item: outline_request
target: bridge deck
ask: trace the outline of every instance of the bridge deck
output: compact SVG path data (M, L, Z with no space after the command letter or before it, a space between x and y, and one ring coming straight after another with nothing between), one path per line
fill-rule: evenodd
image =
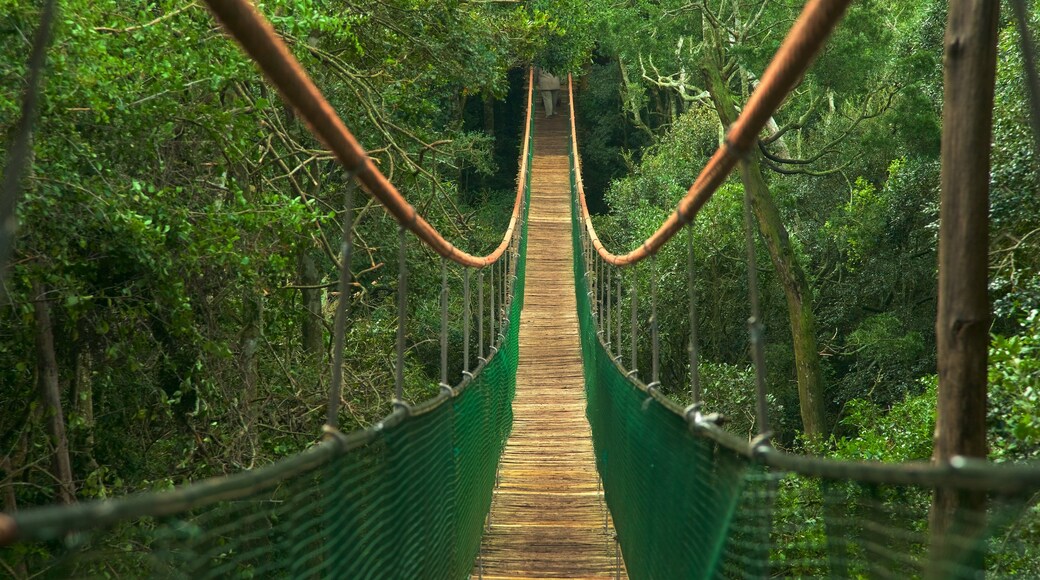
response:
M492 504L489 529L485 536L474 577L493 578L615 578L616 550L612 529L598 481L589 426L585 416L584 384L574 290L569 199L568 119L564 113L548 119L539 111L535 133L535 155L533 163L525 296L520 328L519 359L513 430L501 460L500 479Z

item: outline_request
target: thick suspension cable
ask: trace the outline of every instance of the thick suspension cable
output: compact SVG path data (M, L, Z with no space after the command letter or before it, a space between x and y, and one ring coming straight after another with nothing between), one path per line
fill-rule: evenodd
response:
M691 222L700 209L727 178L740 159L749 153L768 120L800 81L853 0L811 0L805 7L763 75L761 82L738 118L728 130L724 144L719 147L673 212L654 233L637 248L623 255L613 254L603 246L592 225L582 182L576 137L572 137L571 147L577 169L576 177L582 220L594 248L602 259L615 266L628 266L653 255L687 224ZM572 136L576 136L572 79L568 78L572 132Z
M267 20L246 0L206 0L207 4L229 33L239 42L285 99L305 121L311 132L328 147L347 171L354 175L368 193L380 202L401 226L414 234L438 254L463 266L482 268L498 261L506 252L520 219L520 211L526 180L528 158L521 157L518 188L508 227L496 249L485 256L472 255L455 247L421 216L396 188L375 166L364 149L343 122ZM528 72L527 104L528 128L532 110L533 69ZM528 150L529 130L525 134L522 152Z

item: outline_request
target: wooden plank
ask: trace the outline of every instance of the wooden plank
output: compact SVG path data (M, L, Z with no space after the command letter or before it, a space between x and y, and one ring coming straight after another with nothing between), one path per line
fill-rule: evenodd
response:
M504 452L489 520L474 578L616 578L617 547L598 478L590 431L585 414L584 375L581 356L573 273L568 148L568 120L561 116L536 121L524 305L520 327L520 352L512 434Z

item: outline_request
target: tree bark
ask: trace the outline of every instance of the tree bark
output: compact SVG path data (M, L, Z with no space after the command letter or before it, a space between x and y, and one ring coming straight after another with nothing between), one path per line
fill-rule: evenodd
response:
M939 386L933 461L945 462L956 456L983 457L987 455L986 426L988 349L990 318L988 295L988 225L990 158L999 15L999 2L984 0L951 0L945 39L938 304L936 323ZM945 540L957 529L968 532L983 528L985 494L936 489L930 519L934 563L969 559L972 566L982 567L982 555L958 554ZM944 571L933 565L933 573L941 577Z
M92 358L90 350L83 339L77 343L74 361L75 369L73 381L73 405L76 410L76 414L82 419L82 441L77 443L80 447L81 452L87 456L90 469L96 470L98 465L94 456L95 438L95 422L93 405L92 374Z
M255 404L257 393L258 374L256 356L259 346L259 340L261 335L262 301L248 289L243 299L244 320L245 324L240 336L239 361L243 379L243 395L242 406L243 418L248 437L253 438L255 431Z
M45 292L42 285L34 283L34 310L36 329L37 371L37 385L43 413L46 421L50 442L53 447L52 463L53 473L57 481L56 496L59 503L68 504L75 502L75 490L69 454L69 448L59 388L58 371L54 346L53 329L49 305L45 299Z
M483 98L483 128L484 132L491 136L495 136L495 124L494 97L490 94L485 94Z
M789 313L789 323L793 341L803 433L811 440L826 438L827 430L824 421L824 405L822 375L816 333L816 323L812 303L812 294L805 274L795 254L775 203L763 175L758 157L754 154L740 165L740 175L744 186L750 194L753 210L770 257L786 296ZM722 77L719 65L707 60L703 68L707 90L711 96L721 122L726 128L735 121L738 115L733 93Z
M2 457L0 460L0 469L3 473L2 485L4 490L3 494L4 500L3 508L5 514L12 515L18 511L16 494L15 492L12 461L10 457ZM11 558L10 565L16 575L14 577L20 579L29 577L24 555L12 553ZM19 444L24 451L24 437L19 437ZM23 451L21 459L24 460L25 453ZM1 536L7 530L0 530Z

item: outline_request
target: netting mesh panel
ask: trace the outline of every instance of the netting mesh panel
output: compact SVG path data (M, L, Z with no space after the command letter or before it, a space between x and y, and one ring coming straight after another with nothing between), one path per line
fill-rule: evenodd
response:
M54 542L20 546L46 559L28 558L29 569L50 577L151 576L192 579L238 577L462 578L468 574L477 553L486 512L489 508L498 457L509 433L511 418L510 402L515 380L516 349L508 344L469 387L456 398L417 412L397 425L383 429L372 441L346 452L323 452L327 457L317 467L292 476L273 489L166 518L148 518L121 524L109 530L77 534Z
M416 407L402 420L389 419L350 444L323 443L309 451L247 475L256 491L227 500L212 502L223 492L211 487L215 480L192 486L194 500L185 500L184 508L167 509L176 516L127 518L107 528L64 535L37 530L35 535L54 535L54 541L26 542L9 549L4 560L24 562L29 573L39 577L159 577L198 580L210 578L467 578L478 553L485 519L490 507L498 461L511 430L517 366L519 324L525 277L526 227L520 237L514 294L500 350L454 398L441 397ZM205 507L191 510L199 498L210 498ZM66 508L45 508L55 514Z
M823 479L772 470L689 426L680 408L628 379L602 346L596 334L584 268L576 208L573 213L575 275L588 402L587 413L591 425L598 466L628 572L632 578L738 578L795 577L904 578L913 577L974 578L981 567L995 577L1040 576L1040 517L1034 500L990 496L985 514L956 524L946 536L947 548L938 559L930 552L928 522L933 489L907 485L885 485Z

